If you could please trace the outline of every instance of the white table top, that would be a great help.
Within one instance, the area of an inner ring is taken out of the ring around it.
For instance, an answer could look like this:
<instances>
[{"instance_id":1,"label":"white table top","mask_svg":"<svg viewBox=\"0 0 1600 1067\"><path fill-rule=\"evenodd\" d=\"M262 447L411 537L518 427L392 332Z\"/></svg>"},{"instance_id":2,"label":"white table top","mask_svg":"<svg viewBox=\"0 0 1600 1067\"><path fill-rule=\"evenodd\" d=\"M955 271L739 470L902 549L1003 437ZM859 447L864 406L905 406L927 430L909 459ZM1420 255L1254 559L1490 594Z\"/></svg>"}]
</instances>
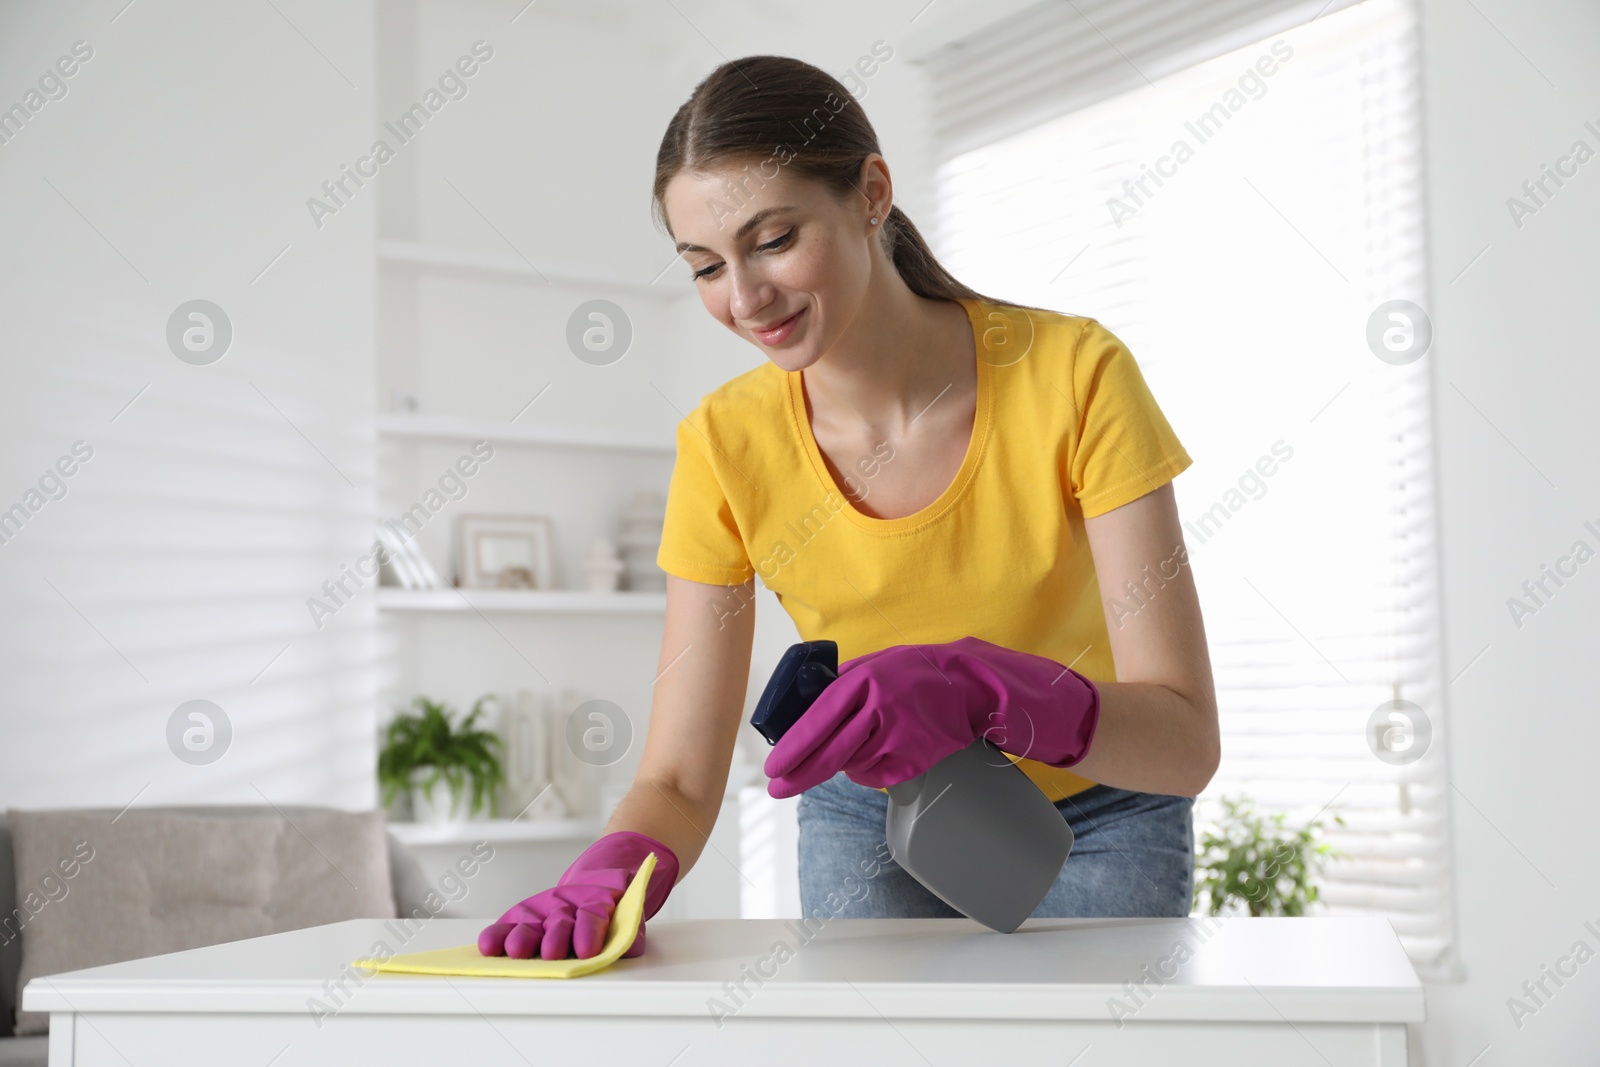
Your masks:
<instances>
[{"instance_id":1,"label":"white table top","mask_svg":"<svg viewBox=\"0 0 1600 1067\"><path fill-rule=\"evenodd\" d=\"M732 1003L729 983L745 979L740 1016L1106 1020L1111 997L1138 1008L1136 1019L1289 1022L1415 1022L1425 1019L1423 987L1387 921L1355 918L1031 919L1006 936L964 919L814 919L809 941L797 920L710 920L649 924L649 951L594 975L564 981L373 974L347 970L348 961L372 954L380 940L395 954L471 943L483 921L431 919L407 938L397 920L357 920L36 979L23 992L23 1008L33 1011L305 1013L309 998L329 998L327 983L345 978L344 1013L707 1016L709 997ZM1144 983L1135 1001L1126 983Z\"/></svg>"}]
</instances>

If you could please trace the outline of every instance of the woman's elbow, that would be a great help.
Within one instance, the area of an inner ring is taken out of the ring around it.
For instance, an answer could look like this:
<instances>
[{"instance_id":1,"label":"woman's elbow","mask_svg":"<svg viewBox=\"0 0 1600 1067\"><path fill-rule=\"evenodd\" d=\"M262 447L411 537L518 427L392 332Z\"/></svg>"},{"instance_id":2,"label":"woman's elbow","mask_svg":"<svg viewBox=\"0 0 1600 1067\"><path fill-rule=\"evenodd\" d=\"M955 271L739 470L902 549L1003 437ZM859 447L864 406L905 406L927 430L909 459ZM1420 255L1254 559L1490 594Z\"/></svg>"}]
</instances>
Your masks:
<instances>
[{"instance_id":1,"label":"woman's elbow","mask_svg":"<svg viewBox=\"0 0 1600 1067\"><path fill-rule=\"evenodd\" d=\"M1186 761L1186 779L1182 795L1197 796L1209 786L1220 766L1221 754L1220 730L1214 701L1207 701L1195 709L1201 721L1197 736Z\"/></svg>"},{"instance_id":2,"label":"woman's elbow","mask_svg":"<svg viewBox=\"0 0 1600 1067\"><path fill-rule=\"evenodd\" d=\"M1198 747L1189 763L1190 780L1182 795L1197 796L1209 786L1220 765L1220 740L1214 733Z\"/></svg>"}]
</instances>

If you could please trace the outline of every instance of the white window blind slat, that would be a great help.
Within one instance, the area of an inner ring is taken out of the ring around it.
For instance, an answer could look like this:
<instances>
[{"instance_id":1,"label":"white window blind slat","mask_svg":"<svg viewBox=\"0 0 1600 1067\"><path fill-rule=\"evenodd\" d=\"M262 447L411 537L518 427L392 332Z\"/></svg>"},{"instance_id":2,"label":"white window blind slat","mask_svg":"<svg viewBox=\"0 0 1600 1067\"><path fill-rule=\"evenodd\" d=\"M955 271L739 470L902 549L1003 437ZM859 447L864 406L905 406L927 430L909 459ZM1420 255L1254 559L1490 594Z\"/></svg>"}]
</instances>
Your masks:
<instances>
[{"instance_id":1,"label":"white window blind slat","mask_svg":"<svg viewBox=\"0 0 1600 1067\"><path fill-rule=\"evenodd\" d=\"M1392 367L1365 347L1366 316L1394 297L1425 303L1417 27L1410 0L1374 0L1329 8L1256 0L1192 6L1171 0L1078 1L1077 8L1117 46L1113 49L1068 6L1051 3L928 60L941 174L936 250L949 269L984 293L1099 319L1125 340L1195 463L1177 483L1181 518L1206 619L1224 738L1224 763L1196 809L1201 824L1219 813L1218 796L1241 792L1295 826L1319 815L1340 854L1321 881L1328 914L1385 914L1423 973L1448 974L1454 965L1448 785L1444 777L1430 390L1425 361ZM1378 759L1369 745L1369 717L1396 696L1422 706L1434 733L1422 759L1399 767ZM1185 124L1210 110L1280 38L1294 53L1201 144ZM1115 222L1109 205L1183 137L1192 155ZM1280 441L1294 453L1246 494L1239 480Z\"/></svg>"},{"instance_id":2,"label":"white window blind slat","mask_svg":"<svg viewBox=\"0 0 1600 1067\"><path fill-rule=\"evenodd\" d=\"M1347 861L1341 867L1341 882L1352 885L1364 883L1381 887L1389 886L1427 888L1433 896L1441 864L1394 862L1385 863L1381 861L1389 857L1368 853L1371 859Z\"/></svg>"},{"instance_id":3,"label":"white window blind slat","mask_svg":"<svg viewBox=\"0 0 1600 1067\"><path fill-rule=\"evenodd\" d=\"M1342 849L1346 849L1365 858L1401 861L1414 865L1418 868L1436 869L1448 862L1448 856L1441 842L1420 834L1404 836L1391 833L1361 834L1338 832L1339 828L1335 827L1335 833L1330 834L1328 840ZM1343 873L1346 880L1358 880L1358 871L1354 869Z\"/></svg>"},{"instance_id":4,"label":"white window blind slat","mask_svg":"<svg viewBox=\"0 0 1600 1067\"><path fill-rule=\"evenodd\" d=\"M1396 887L1364 886L1347 883L1341 883L1327 888L1328 903L1336 909L1360 909L1382 913L1412 913L1416 919L1423 920L1430 911L1436 911L1445 903L1438 891L1411 891ZM1410 937L1427 937L1436 934L1425 922L1419 921ZM1403 941L1409 938L1397 929Z\"/></svg>"},{"instance_id":5,"label":"white window blind slat","mask_svg":"<svg viewBox=\"0 0 1600 1067\"><path fill-rule=\"evenodd\" d=\"M1072 4L1039 3L975 34L913 61L928 69L934 92L934 136L954 153L965 151L1188 68L1348 4L1353 0L1208 0L1204 5L1185 0L1076 0Z\"/></svg>"}]
</instances>

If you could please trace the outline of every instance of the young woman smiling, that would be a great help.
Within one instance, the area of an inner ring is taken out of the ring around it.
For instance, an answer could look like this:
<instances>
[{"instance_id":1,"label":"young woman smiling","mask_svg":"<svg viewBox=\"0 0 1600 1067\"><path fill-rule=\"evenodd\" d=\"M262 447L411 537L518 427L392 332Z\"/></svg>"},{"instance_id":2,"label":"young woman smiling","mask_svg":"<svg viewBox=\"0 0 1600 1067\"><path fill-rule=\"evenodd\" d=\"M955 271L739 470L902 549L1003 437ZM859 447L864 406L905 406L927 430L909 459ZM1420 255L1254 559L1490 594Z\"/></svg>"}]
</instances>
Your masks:
<instances>
[{"instance_id":1,"label":"young woman smiling","mask_svg":"<svg viewBox=\"0 0 1600 1067\"><path fill-rule=\"evenodd\" d=\"M945 272L894 199L890 171L862 108L831 75L791 57L757 56L726 63L701 82L671 120L659 150L653 203L711 317L762 352L765 362L710 392L680 425L659 563L668 573L667 610L648 733L636 779L599 838L552 887L515 906L479 937L483 953L552 958L598 953L617 899L650 851L658 856L644 905L647 919L700 855L719 810L750 677L754 559L789 550L767 581L803 638L838 642L842 674L770 753L771 795L799 797L801 904L806 915L953 917L956 913L883 855L886 786L913 776L980 735L990 737L1054 802L1077 836L1075 849L1035 916L1186 916L1192 899L1192 802L1219 763L1217 711L1202 618L1189 568L1151 573L1160 561L1186 558L1170 480L1191 463L1122 342L1093 318L1016 305L980 295ZM872 457L871 502L846 490ZM871 890L837 908L838 894L869 873ZM645 951L642 925L627 954Z\"/></svg>"}]
</instances>

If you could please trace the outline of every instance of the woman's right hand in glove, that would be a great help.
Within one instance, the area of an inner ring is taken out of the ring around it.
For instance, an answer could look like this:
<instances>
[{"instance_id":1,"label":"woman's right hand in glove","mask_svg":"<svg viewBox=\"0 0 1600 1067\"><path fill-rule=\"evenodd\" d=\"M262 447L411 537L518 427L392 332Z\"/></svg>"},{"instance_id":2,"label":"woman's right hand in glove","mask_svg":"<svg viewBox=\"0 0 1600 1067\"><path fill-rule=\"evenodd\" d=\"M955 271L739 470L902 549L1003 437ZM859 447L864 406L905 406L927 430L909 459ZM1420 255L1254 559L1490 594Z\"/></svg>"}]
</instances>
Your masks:
<instances>
[{"instance_id":1,"label":"woman's right hand in glove","mask_svg":"<svg viewBox=\"0 0 1600 1067\"><path fill-rule=\"evenodd\" d=\"M636 957L645 951L645 920L654 915L664 903L679 874L679 862L670 848L650 837L630 831L621 831L603 836L573 862L555 886L520 901L480 933L477 944L481 955L553 959L593 957L603 949L617 904L649 854L655 852L657 859L646 892L641 926L623 957Z\"/></svg>"}]
</instances>

